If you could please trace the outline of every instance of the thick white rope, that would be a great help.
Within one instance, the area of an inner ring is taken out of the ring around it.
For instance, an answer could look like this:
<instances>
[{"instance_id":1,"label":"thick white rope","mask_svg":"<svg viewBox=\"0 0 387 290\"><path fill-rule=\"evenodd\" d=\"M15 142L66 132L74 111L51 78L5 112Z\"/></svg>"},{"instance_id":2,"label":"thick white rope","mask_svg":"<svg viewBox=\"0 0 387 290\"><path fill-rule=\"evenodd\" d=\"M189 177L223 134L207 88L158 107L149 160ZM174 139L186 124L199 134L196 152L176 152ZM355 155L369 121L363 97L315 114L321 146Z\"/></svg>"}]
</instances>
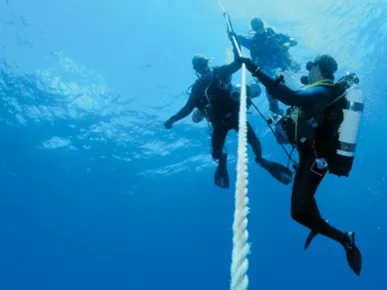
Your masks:
<instances>
[{"instance_id":1,"label":"thick white rope","mask_svg":"<svg viewBox=\"0 0 387 290\"><path fill-rule=\"evenodd\" d=\"M235 207L233 227L233 246L232 253L231 276L231 290L246 290L249 283L247 272L248 268L248 261L247 256L250 251L250 247L248 243L248 233L247 228L248 222L247 215L249 211L248 206L247 188L248 180L248 174L247 135L247 110L246 103L247 99L246 92L246 71L245 66L243 63L241 74L241 91L240 98L239 121L238 146L237 157L237 175L235 195Z\"/></svg>"},{"instance_id":2,"label":"thick white rope","mask_svg":"<svg viewBox=\"0 0 387 290\"><path fill-rule=\"evenodd\" d=\"M250 246L248 243L248 233L247 228L248 222L247 215L249 211L248 204L247 190L248 178L248 174L247 135L247 110L246 79L246 71L245 64L242 64L241 73L241 88L240 99L238 140L237 163L237 175L235 195L235 206L233 228L233 244L231 270L231 290L246 290L249 283L247 272L248 268L248 261L247 256L250 251ZM238 51L239 56L243 56L238 44L234 36L232 36L233 45ZM227 15L221 0L218 0L218 2L225 15Z\"/></svg>"}]
</instances>

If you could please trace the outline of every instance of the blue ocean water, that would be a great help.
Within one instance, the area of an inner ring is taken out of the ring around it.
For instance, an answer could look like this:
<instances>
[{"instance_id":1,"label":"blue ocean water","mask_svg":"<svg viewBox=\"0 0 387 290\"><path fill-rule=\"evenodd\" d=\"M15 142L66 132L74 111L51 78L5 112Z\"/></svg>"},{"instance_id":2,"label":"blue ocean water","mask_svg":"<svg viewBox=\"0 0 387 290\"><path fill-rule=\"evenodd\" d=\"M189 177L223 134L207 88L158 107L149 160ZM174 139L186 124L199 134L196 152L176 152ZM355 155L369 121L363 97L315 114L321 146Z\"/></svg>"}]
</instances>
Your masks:
<instances>
[{"instance_id":1,"label":"blue ocean water","mask_svg":"<svg viewBox=\"0 0 387 290\"><path fill-rule=\"evenodd\" d=\"M234 189L222 190L213 185L214 164L210 156L210 141L206 124L193 124L190 118L176 124L171 131L165 130L162 122L182 107L188 97L183 92L196 79L190 63L192 56L200 52L212 57L212 64L219 65L231 60L231 50L222 13L216 0L118 1L31 1L1 0L0 5L0 215L0 289L5 290L77 290L229 289L234 203ZM385 148L387 96L384 76L387 70L387 1L282 0L238 1L224 0L224 6L231 15L238 33L248 32L250 18L260 16L266 24L297 39L300 44L291 50L297 60L304 63L319 53L329 53L339 61L339 75L349 70L358 74L366 99L366 108L360 133L356 162L350 178L327 177L319 188L317 198L324 216L341 229L356 231L358 244L363 254L363 271L360 278L349 270L342 247L319 236L307 252L303 252L303 243L308 231L290 219L290 186L282 186L251 161L249 165L249 187L250 209L248 229L251 248L249 271L250 289L374 289L386 289L387 225L386 169L387 155ZM257 114L253 112L249 118L262 142L265 156L284 163L288 160ZM230 132L227 143L231 180L235 183L236 133ZM265 113L269 108L263 96L256 103ZM300 77L288 75L291 84Z\"/></svg>"}]
</instances>

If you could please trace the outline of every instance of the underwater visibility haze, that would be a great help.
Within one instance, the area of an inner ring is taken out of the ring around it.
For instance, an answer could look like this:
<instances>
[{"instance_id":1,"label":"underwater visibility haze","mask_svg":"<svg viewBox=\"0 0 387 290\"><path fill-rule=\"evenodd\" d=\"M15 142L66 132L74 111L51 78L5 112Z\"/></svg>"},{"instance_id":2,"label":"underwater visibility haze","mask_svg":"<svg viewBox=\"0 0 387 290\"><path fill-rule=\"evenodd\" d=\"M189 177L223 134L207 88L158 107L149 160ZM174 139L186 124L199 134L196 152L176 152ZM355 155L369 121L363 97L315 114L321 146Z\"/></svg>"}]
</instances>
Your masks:
<instances>
[{"instance_id":1,"label":"underwater visibility haze","mask_svg":"<svg viewBox=\"0 0 387 290\"><path fill-rule=\"evenodd\" d=\"M238 134L230 131L226 142L231 188L223 189L213 185L216 165L211 156L211 139L207 122L194 123L190 116L166 130L163 123L185 105L188 97L185 91L197 79L191 63L193 56L200 53L210 57L210 65L217 66L232 62L233 54L223 13L216 0L114 1L1 0L0 8L0 290L81 290L230 289L230 279ZM291 35L299 43L289 50L301 66L301 72L284 74L287 84L293 88L300 87L299 79L305 72L305 64L319 54L330 54L338 61L338 76L350 72L358 75L365 102L353 169L348 179L327 175L315 195L323 216L344 231L356 231L356 243L362 253L363 268L360 276L354 275L348 265L342 247L322 236L317 236L306 252L303 247L308 230L291 219L290 198L292 186L279 183L255 163L252 149L248 149L248 191L249 203L248 228L251 250L248 269L249 289L384 290L387 286L387 191L387 138L387 89L385 77L387 70L387 2L383 0L355 0L349 1L311 0L223 0L223 5L231 17L235 30L240 34L248 34L251 19L259 17L277 32ZM248 118L262 144L264 157L285 164L289 160L255 109L249 109ZM270 110L263 89L262 94L253 102L266 116ZM233 83L241 82L239 70L233 77ZM248 81L252 80L251 73L247 72Z\"/></svg>"}]
</instances>

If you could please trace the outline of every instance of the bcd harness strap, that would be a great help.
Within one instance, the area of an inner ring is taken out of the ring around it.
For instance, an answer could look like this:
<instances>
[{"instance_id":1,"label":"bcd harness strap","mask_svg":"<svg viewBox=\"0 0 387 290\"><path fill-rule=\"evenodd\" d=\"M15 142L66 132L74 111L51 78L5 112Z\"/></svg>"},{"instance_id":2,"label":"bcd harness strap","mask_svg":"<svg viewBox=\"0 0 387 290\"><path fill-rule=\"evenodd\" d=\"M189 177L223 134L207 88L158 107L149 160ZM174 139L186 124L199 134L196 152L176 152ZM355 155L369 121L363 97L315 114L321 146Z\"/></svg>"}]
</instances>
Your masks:
<instances>
[{"instance_id":1,"label":"bcd harness strap","mask_svg":"<svg viewBox=\"0 0 387 290\"><path fill-rule=\"evenodd\" d=\"M294 135L295 133L294 139L296 143L298 140L298 134L299 120L301 116L302 111L299 107L295 107L295 109L294 111L296 115L295 120L295 130ZM308 90L318 86L322 86L333 87L334 85L334 84L331 80L325 79L316 82L310 85L305 89ZM325 106L323 110L327 109L326 108ZM328 107L330 106L329 104Z\"/></svg>"},{"instance_id":2,"label":"bcd harness strap","mask_svg":"<svg viewBox=\"0 0 387 290\"><path fill-rule=\"evenodd\" d=\"M332 88L336 86L338 84L342 82L346 81L346 79L342 77L336 84L332 81L328 79L321 80L314 83L308 86L306 89L307 90L311 89L318 86L323 86ZM295 108L296 113L295 126L295 139L294 139L297 143L298 133L298 124L301 113L301 109L298 107ZM325 111L328 108L341 99L346 95L346 90L344 90L344 92L337 97L331 102L327 105L323 107L320 111L321 112Z\"/></svg>"},{"instance_id":3,"label":"bcd harness strap","mask_svg":"<svg viewBox=\"0 0 387 290\"><path fill-rule=\"evenodd\" d=\"M346 79L342 77L336 84L332 82L332 81L328 79L323 79L325 80L318 81L308 86L306 89L311 89L318 86L322 86L329 87L333 89L336 85L346 81ZM295 133L294 131L295 137L295 143L297 144L299 136L298 137L298 132L299 122L301 115L302 111L299 107L295 108L296 113L295 124ZM338 96L331 102L327 105L322 108L319 112L323 112L328 108L341 99L346 96L346 90L343 90L345 91ZM317 150L316 149L315 144L315 140L310 140L312 145L312 149L316 158L318 158ZM302 143L306 141L305 137L301 137L300 142ZM309 121L314 128L315 128L312 123L314 121L312 116ZM317 125L318 127L318 123L316 121Z\"/></svg>"}]
</instances>

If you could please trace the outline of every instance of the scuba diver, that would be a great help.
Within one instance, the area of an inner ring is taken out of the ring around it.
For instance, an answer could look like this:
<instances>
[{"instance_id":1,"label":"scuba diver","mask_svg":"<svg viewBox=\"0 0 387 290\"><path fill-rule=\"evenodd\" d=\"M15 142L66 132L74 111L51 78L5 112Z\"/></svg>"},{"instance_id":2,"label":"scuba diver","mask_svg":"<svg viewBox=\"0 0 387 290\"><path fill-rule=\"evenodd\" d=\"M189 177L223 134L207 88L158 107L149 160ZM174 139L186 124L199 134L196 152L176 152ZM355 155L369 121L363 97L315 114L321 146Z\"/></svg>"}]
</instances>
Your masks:
<instances>
[{"instance_id":1,"label":"scuba diver","mask_svg":"<svg viewBox=\"0 0 387 290\"><path fill-rule=\"evenodd\" d=\"M217 67L211 69L209 65L209 59L202 55L197 55L192 59L192 64L198 78L193 85L189 99L183 108L176 114L167 120L164 124L167 129L171 129L174 123L188 116L196 107L208 120L212 126L212 149L211 151L213 159L218 161L218 166L215 172L214 179L214 183L221 188L229 188L229 177L227 167L227 154L223 152L224 144L229 130L233 129L238 131L239 100L233 98L230 93L232 88L231 83L232 75L241 68L241 63L235 60L230 64ZM247 135L248 141L255 155L255 160L260 166L266 170L277 180L285 184L289 184L292 180L292 172L286 167L278 163L270 161L262 157L262 151L261 144L250 124L247 122L248 130Z\"/></svg>"},{"instance_id":2,"label":"scuba diver","mask_svg":"<svg viewBox=\"0 0 387 290\"><path fill-rule=\"evenodd\" d=\"M251 59L266 72L270 73L271 76L274 76L278 70L299 72L300 67L289 52L289 48L293 47L297 45L297 41L287 35L281 33L277 33L271 28L265 28L263 21L257 17L250 21L252 30L255 34L246 36L239 35L235 35L238 43L250 51ZM274 114L283 114L279 107L278 101L267 93L267 97L269 102L270 111Z\"/></svg>"},{"instance_id":3,"label":"scuba diver","mask_svg":"<svg viewBox=\"0 0 387 290\"><path fill-rule=\"evenodd\" d=\"M240 62L245 63L247 68L269 91L271 95L283 103L291 107L287 115L283 117L282 126L290 142L299 152L299 165L297 169L292 190L291 205L291 215L293 219L311 230L306 240L305 251L315 236L321 234L339 243L344 247L349 265L356 274L360 275L362 264L362 259L360 251L356 245L354 232L343 232L332 226L321 217L314 195L327 172L335 175L348 177L352 167L358 131L364 104L364 98L362 92L356 87L359 80L355 74L348 74L334 84L334 75L338 68L337 62L331 56L324 54L307 63L306 68L309 72L308 76L302 78L302 82L308 85L307 90L293 91L282 83L283 77L276 80L264 72L249 58L240 58Z\"/></svg>"},{"instance_id":4,"label":"scuba diver","mask_svg":"<svg viewBox=\"0 0 387 290\"><path fill-rule=\"evenodd\" d=\"M256 98L261 95L262 91L261 87L257 84L256 83L246 84L247 105L247 109L248 111L252 104L252 99ZM241 89L241 85L237 84L238 85L232 85L230 91L230 93L231 97L238 101L240 100ZM205 117L205 115L203 115L199 109L195 109L193 113L192 114L192 120L194 123L198 123L202 121Z\"/></svg>"},{"instance_id":5,"label":"scuba diver","mask_svg":"<svg viewBox=\"0 0 387 290\"><path fill-rule=\"evenodd\" d=\"M271 73L278 69L286 70L299 71L300 67L293 59L289 53L289 48L296 46L298 43L292 38L285 34L277 33L271 28L265 28L262 20L258 17L251 20L251 27L254 32L252 36L248 36L236 35L237 42L242 46L246 48L250 51L251 59L264 70Z\"/></svg>"}]
</instances>

